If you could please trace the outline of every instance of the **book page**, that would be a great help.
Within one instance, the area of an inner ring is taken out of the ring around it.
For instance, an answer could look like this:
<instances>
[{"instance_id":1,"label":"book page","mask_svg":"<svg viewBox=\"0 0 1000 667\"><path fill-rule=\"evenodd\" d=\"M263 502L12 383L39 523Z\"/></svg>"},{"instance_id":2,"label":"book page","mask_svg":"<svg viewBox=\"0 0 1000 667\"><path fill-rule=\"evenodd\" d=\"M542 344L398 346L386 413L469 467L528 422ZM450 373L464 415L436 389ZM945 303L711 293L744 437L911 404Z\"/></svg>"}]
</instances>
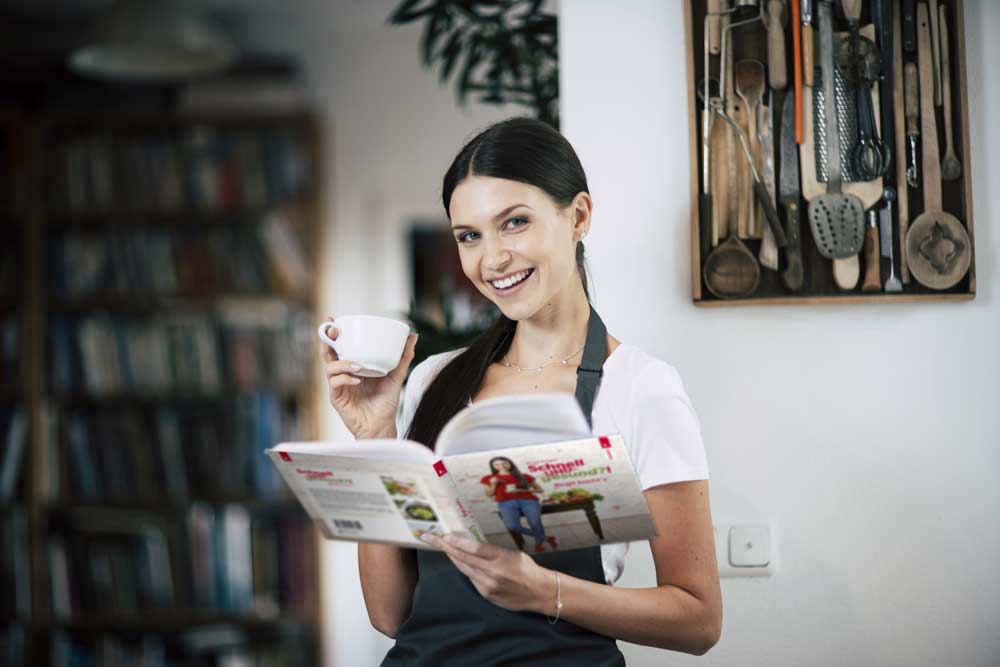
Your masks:
<instances>
[{"instance_id":1,"label":"book page","mask_svg":"<svg viewBox=\"0 0 1000 667\"><path fill-rule=\"evenodd\" d=\"M546 551L578 548L592 545L648 539L656 534L640 484L620 434L448 456L443 461L463 500L488 542L533 553L536 542L542 540ZM516 481L515 467L527 487Z\"/></svg>"},{"instance_id":2,"label":"book page","mask_svg":"<svg viewBox=\"0 0 1000 667\"><path fill-rule=\"evenodd\" d=\"M563 441L591 436L592 432L575 396L567 393L549 392L537 394L508 395L484 399L459 411L443 428L436 442L435 449L441 457L472 452L486 452L500 448Z\"/></svg>"},{"instance_id":3,"label":"book page","mask_svg":"<svg viewBox=\"0 0 1000 667\"><path fill-rule=\"evenodd\" d=\"M433 464L409 461L390 461L349 456L282 451L274 449L266 451L285 480L329 539L383 542L419 548L431 548L417 538L424 532L443 533L464 530L467 520L452 481L436 474Z\"/></svg>"}]
</instances>

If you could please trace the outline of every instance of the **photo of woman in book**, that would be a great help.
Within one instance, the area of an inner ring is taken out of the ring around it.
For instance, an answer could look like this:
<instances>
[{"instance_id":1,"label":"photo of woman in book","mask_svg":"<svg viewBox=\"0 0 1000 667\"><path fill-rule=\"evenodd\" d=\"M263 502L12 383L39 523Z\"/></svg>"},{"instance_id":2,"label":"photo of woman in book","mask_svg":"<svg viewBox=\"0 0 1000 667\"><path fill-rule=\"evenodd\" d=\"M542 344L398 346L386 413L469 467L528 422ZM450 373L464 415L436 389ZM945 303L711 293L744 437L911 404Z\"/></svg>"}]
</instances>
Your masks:
<instances>
[{"instance_id":1,"label":"photo of woman in book","mask_svg":"<svg viewBox=\"0 0 1000 667\"><path fill-rule=\"evenodd\" d=\"M549 392L572 394L592 434L621 434L658 536L648 539L653 565L644 588L613 586L624 569L628 544L609 534L605 544L571 548L566 534L557 550L545 550L536 483L509 461L494 460L485 478L475 469L471 481L484 479L510 527L524 515L543 553L531 553L452 532L442 537L420 535L431 550L360 541L358 548L359 577L368 616L376 629L395 640L380 667L440 667L505 664L556 667L624 667L625 659L616 640L701 655L718 642L722 625L722 605L709 500L707 460L697 416L675 367L648 351L610 335L591 301L584 241L596 219L586 174L574 147L555 127L534 118L517 116L493 123L466 141L444 173L441 199L465 279L497 308L495 322L457 348L431 354L412 367L418 337L411 331L397 366L383 378L353 377L350 359L341 359L330 345L321 344L332 406L356 439L403 438L435 451L443 428L461 411L481 399ZM600 221L604 276L639 269L650 277L669 280L671 248L645 249L646 238L623 234L619 218L630 211L610 209ZM630 192L648 178L625 163L603 169L615 182L603 182L604 191ZM632 266L633 257L611 260L617 248L634 247L649 266ZM608 298L618 300L615 317L628 318L630 294L608 292ZM631 316L638 331L655 303L643 301ZM472 512L461 503L453 509L464 519ZM341 335L331 326L329 338Z\"/></svg>"},{"instance_id":2,"label":"photo of woman in book","mask_svg":"<svg viewBox=\"0 0 1000 667\"><path fill-rule=\"evenodd\" d=\"M559 547L554 536L546 536L541 517L541 504L537 495L531 492L545 493L542 488L531 474L522 474L512 460L506 457L493 457L489 463L491 473L482 477L481 481L487 496L495 500L507 530L514 533L531 534L534 540L534 552L539 553L544 552L544 543L547 541L553 551ZM524 527L521 523L521 515L526 518L530 527Z\"/></svg>"}]
</instances>

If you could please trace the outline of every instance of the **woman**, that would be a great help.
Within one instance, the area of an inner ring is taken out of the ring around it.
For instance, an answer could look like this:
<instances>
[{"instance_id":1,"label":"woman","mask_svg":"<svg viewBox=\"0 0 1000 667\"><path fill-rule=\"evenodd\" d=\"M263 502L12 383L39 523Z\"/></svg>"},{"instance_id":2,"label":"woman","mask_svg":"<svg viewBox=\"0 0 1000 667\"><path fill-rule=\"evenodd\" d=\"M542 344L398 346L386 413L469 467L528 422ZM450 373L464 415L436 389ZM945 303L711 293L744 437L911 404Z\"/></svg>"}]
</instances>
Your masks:
<instances>
[{"instance_id":1,"label":"woman","mask_svg":"<svg viewBox=\"0 0 1000 667\"><path fill-rule=\"evenodd\" d=\"M356 438L397 437L397 432L433 448L443 424L475 398L552 391L574 393L595 433L621 433L637 470L658 536L650 540L657 586L627 590L610 585L621 575L627 544L604 545L535 555L451 536L429 539L440 551L361 543L358 548L360 579L372 626L396 640L382 667L469 665L621 666L625 661L614 639L702 655L719 640L722 610L707 486L707 464L697 419L678 375L671 365L609 335L589 299L582 241L590 228L593 203L579 158L564 137L545 123L526 118L512 118L487 127L460 150L444 178L442 197L465 275L501 312L496 322L467 347L429 357L414 368L405 386L401 424L395 422L404 378L414 355L415 335L411 334L397 368L381 379L351 377L350 364L323 344L331 403Z\"/></svg>"},{"instance_id":2,"label":"woman","mask_svg":"<svg viewBox=\"0 0 1000 667\"><path fill-rule=\"evenodd\" d=\"M541 508L539 499L530 491L545 492L532 475L523 475L511 459L504 457L493 457L489 463L491 472L480 480L485 489L486 496L496 500L500 514L508 531L521 534L532 534L535 544L535 553L543 553L546 538L553 550L557 549L557 542L553 536L546 537L544 527L541 520ZM520 520L522 514L528 521L530 528L522 527Z\"/></svg>"}]
</instances>

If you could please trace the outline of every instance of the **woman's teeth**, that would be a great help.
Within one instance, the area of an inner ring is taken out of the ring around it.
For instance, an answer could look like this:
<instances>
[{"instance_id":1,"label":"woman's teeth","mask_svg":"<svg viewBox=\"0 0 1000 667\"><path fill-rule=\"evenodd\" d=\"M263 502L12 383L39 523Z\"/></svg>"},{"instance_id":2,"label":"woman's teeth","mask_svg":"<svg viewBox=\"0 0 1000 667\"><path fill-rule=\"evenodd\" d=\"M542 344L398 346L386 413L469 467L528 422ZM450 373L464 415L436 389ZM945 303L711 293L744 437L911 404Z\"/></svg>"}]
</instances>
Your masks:
<instances>
[{"instance_id":1,"label":"woman's teeth","mask_svg":"<svg viewBox=\"0 0 1000 667\"><path fill-rule=\"evenodd\" d=\"M506 279L498 281L490 281L492 285L498 289L506 289L526 279L534 269L529 270L523 271Z\"/></svg>"}]
</instances>

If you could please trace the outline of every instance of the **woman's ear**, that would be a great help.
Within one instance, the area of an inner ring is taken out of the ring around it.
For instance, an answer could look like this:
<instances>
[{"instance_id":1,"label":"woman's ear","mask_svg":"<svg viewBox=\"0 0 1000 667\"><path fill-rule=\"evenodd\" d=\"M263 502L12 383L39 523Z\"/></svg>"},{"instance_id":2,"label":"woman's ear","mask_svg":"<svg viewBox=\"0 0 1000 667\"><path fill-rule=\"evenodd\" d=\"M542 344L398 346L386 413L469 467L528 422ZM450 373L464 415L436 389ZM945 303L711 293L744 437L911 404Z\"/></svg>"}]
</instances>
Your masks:
<instances>
[{"instance_id":1,"label":"woman's ear","mask_svg":"<svg viewBox=\"0 0 1000 667\"><path fill-rule=\"evenodd\" d=\"M580 241L588 232L590 227L592 206L593 202L588 193L584 192L580 192L576 196L571 204L567 207L573 230L573 238Z\"/></svg>"}]
</instances>

